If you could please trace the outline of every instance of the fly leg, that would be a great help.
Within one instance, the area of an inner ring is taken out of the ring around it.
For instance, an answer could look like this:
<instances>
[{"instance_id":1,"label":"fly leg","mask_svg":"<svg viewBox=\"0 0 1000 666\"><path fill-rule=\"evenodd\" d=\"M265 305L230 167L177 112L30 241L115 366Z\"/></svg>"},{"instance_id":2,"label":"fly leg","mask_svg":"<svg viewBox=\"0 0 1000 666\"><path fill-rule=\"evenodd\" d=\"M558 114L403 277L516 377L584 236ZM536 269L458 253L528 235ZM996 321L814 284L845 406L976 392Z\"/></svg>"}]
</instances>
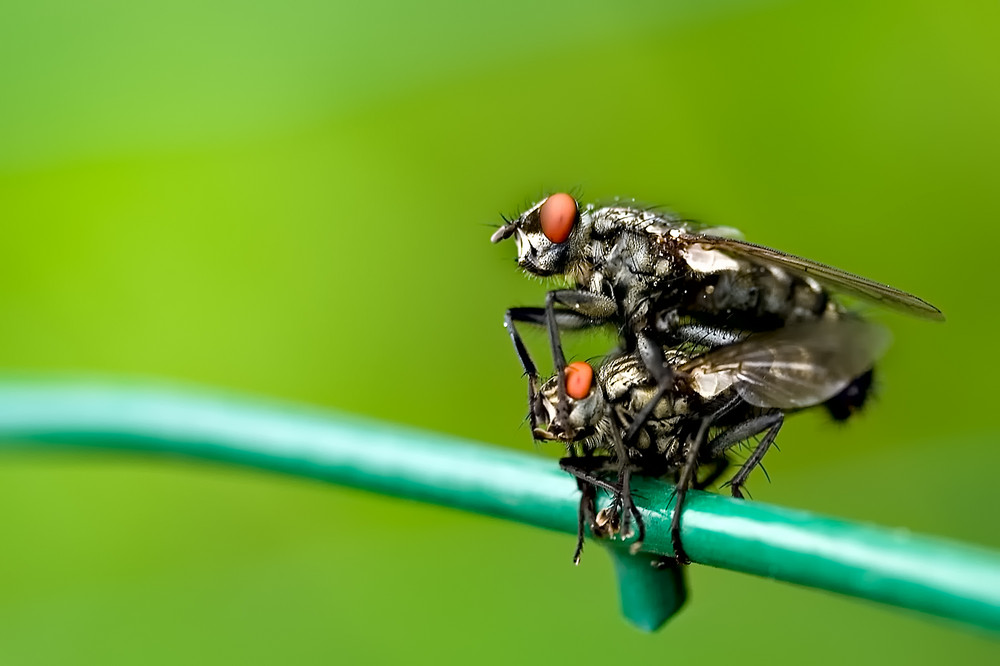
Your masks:
<instances>
[{"instance_id":1,"label":"fly leg","mask_svg":"<svg viewBox=\"0 0 1000 666\"><path fill-rule=\"evenodd\" d=\"M612 483L604 480L594 474L599 471L606 464L606 460L599 457L590 459L599 463L594 465L588 464L581 464L581 462L589 459L574 456L561 458L559 464L560 469L570 474L574 477L606 491L613 496L617 496L620 492L620 488Z\"/></svg>"},{"instance_id":2,"label":"fly leg","mask_svg":"<svg viewBox=\"0 0 1000 666\"><path fill-rule=\"evenodd\" d=\"M631 494L631 483L632 469L629 451L617 427L612 427L613 444L618 460L618 480L621 491L617 502L621 517L621 530L624 538L630 536L629 521L630 516L634 517L638 535L636 540L631 547L633 553L638 551L645 537L645 529L644 522L638 509L633 502Z\"/></svg>"},{"instance_id":3,"label":"fly leg","mask_svg":"<svg viewBox=\"0 0 1000 666\"><path fill-rule=\"evenodd\" d=\"M596 529L596 486L581 479L577 479L577 484L581 494L578 512L577 544L574 551L573 560L574 565L578 565L582 555L585 539L586 526L590 525L592 533Z\"/></svg>"},{"instance_id":4,"label":"fly leg","mask_svg":"<svg viewBox=\"0 0 1000 666\"><path fill-rule=\"evenodd\" d=\"M697 459L700 446L706 435L710 426L712 418L703 419L696 436L689 448L676 485L675 494L676 499L670 527L671 543L675 558L679 564L687 564L691 562L681 543L680 534L680 515L687 490L691 483L697 466Z\"/></svg>"},{"instance_id":5,"label":"fly leg","mask_svg":"<svg viewBox=\"0 0 1000 666\"><path fill-rule=\"evenodd\" d=\"M690 563L690 559L685 552L681 542L680 531L681 510L687 491L694 481L701 447L705 441L712 423L742 403L742 398L737 396L724 403L717 409L709 415L703 418L696 434L690 444L681 468L675 491L675 506L670 525L671 543L676 560L682 564Z\"/></svg>"},{"instance_id":6,"label":"fly leg","mask_svg":"<svg viewBox=\"0 0 1000 666\"><path fill-rule=\"evenodd\" d=\"M617 303L609 297L581 290L565 289L547 292L545 314L553 360L558 376L557 388L558 394L556 413L556 421L562 428L568 420L569 406L565 383L565 356L561 345L559 315L572 314L594 326L604 323L617 314ZM555 304L562 306L557 315Z\"/></svg>"},{"instance_id":7,"label":"fly leg","mask_svg":"<svg viewBox=\"0 0 1000 666\"><path fill-rule=\"evenodd\" d=\"M549 321L546 309L534 307L516 307L508 310L505 315L504 323L515 349L516 354L528 379L529 424L533 433L536 429L538 422L546 418L538 395L539 383L537 368L514 323L518 322L544 326ZM592 325L589 318L572 312L560 310L555 316L557 326L569 329L577 329ZM560 365L560 373L563 372Z\"/></svg>"},{"instance_id":8,"label":"fly leg","mask_svg":"<svg viewBox=\"0 0 1000 666\"><path fill-rule=\"evenodd\" d=\"M673 386L675 374L672 367L667 364L663 352L663 347L649 338L646 332L639 332L636 342L638 353L644 365L656 381L658 388L656 396L650 403L650 412L659 401Z\"/></svg>"},{"instance_id":9,"label":"fly leg","mask_svg":"<svg viewBox=\"0 0 1000 666\"><path fill-rule=\"evenodd\" d=\"M596 472L603 471L612 471L607 469L608 463L608 457L583 458L573 456L560 459L559 464L560 468L580 480L604 490L610 494L613 502L618 501L622 493L621 487L596 476ZM642 520L638 510L634 505L630 505L630 514L638 520ZM584 460L588 464L581 464ZM615 468L620 471L620 467Z\"/></svg>"},{"instance_id":10,"label":"fly leg","mask_svg":"<svg viewBox=\"0 0 1000 666\"><path fill-rule=\"evenodd\" d=\"M656 334L656 338L663 341L665 336L671 346L685 342L704 347L713 348L731 345L744 340L747 336L746 332L698 323L682 323L677 309L666 309L656 317L653 328Z\"/></svg>"},{"instance_id":11,"label":"fly leg","mask_svg":"<svg viewBox=\"0 0 1000 666\"><path fill-rule=\"evenodd\" d=\"M731 493L734 497L743 498L741 489L750 473L760 462L775 439L783 423L784 417L783 412L774 412L750 419L729 429L724 433L715 438L710 444L710 450L713 457L721 455L729 448L762 432L766 432L751 454L730 482Z\"/></svg>"},{"instance_id":12,"label":"fly leg","mask_svg":"<svg viewBox=\"0 0 1000 666\"><path fill-rule=\"evenodd\" d=\"M595 513L595 492L598 487L608 492L615 503L621 495L621 488L600 478L595 473L608 463L605 458L582 458L574 456L561 459L559 463L560 468L574 476L582 493L578 515L578 535L577 544L574 554L574 564L578 564L583 548L585 536L585 528L588 524L594 536L604 536L614 531L614 526L610 528L611 532L607 532L603 529L603 525L599 525Z\"/></svg>"},{"instance_id":13,"label":"fly leg","mask_svg":"<svg viewBox=\"0 0 1000 666\"><path fill-rule=\"evenodd\" d=\"M577 485L581 494L578 509L578 519L577 542L573 559L574 564L578 565L583 550L587 525L593 533L598 536L596 512L596 485L576 476ZM573 454L571 449L569 457L562 459L569 466L571 460L574 468L582 470L603 465L604 461L593 458L590 451L584 451L582 460L586 461L586 465L580 464L581 458Z\"/></svg>"},{"instance_id":14,"label":"fly leg","mask_svg":"<svg viewBox=\"0 0 1000 666\"><path fill-rule=\"evenodd\" d=\"M738 343L746 339L748 335L742 331L727 329L699 324L684 324L671 331L673 338L680 342L686 342L713 349Z\"/></svg>"},{"instance_id":15,"label":"fly leg","mask_svg":"<svg viewBox=\"0 0 1000 666\"><path fill-rule=\"evenodd\" d=\"M517 355L528 381L529 423L533 434L541 416L541 405L538 395L539 386L537 368L526 347L514 323L516 321L529 321L528 314L534 308L511 308L505 313L504 324L510 336Z\"/></svg>"}]
</instances>

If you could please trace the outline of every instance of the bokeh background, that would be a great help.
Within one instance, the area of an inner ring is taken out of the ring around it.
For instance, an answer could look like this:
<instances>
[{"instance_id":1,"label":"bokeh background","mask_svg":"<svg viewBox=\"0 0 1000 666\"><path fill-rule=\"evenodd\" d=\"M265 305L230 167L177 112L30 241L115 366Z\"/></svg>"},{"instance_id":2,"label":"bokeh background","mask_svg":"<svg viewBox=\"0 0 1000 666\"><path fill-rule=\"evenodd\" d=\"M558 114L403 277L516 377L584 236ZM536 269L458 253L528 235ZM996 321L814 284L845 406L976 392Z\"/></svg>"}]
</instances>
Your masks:
<instances>
[{"instance_id":1,"label":"bokeh background","mask_svg":"<svg viewBox=\"0 0 1000 666\"><path fill-rule=\"evenodd\" d=\"M524 384L500 320L506 306L541 303L546 286L516 271L513 244L490 245L493 225L548 192L576 187L586 201L631 196L713 223L741 228L750 239L831 263L918 293L946 311L944 325L876 312L895 332L871 409L844 428L813 414L790 419L767 463L772 482L755 473L749 488L757 499L1000 547L997 525L997 254L1000 214L1000 8L994 3L812 1L461 3L180 0L168 3L42 1L0 4L0 367L8 372L62 372L166 379L315 404L555 457L532 443L524 425ZM660 663L703 660L760 663L984 662L1000 655L990 638L930 618L697 565L690 567L691 599L685 611L657 635L638 634L620 619L608 557L593 546L578 569L571 566L572 537L262 472L127 456L9 452L0 458L0 663ZM607 343L600 338L577 339L577 356Z\"/></svg>"}]
</instances>

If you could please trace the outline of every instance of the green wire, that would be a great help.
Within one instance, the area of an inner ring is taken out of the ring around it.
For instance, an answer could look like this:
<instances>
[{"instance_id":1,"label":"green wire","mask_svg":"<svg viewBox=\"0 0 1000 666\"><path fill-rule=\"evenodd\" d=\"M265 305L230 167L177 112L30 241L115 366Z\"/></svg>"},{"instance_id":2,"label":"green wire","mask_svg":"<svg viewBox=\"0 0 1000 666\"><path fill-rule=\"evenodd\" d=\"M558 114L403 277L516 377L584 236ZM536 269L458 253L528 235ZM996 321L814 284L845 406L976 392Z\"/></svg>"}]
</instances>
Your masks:
<instances>
[{"instance_id":1,"label":"green wire","mask_svg":"<svg viewBox=\"0 0 1000 666\"><path fill-rule=\"evenodd\" d=\"M463 509L575 534L578 493L576 484L549 460L497 447L317 409L180 388L109 382L16 379L0 381L0 446L11 449L48 445L127 450L208 459L309 477L380 493ZM681 534L686 550L695 562L828 590L927 613L1000 631L1000 553L895 529L870 526L708 493L690 492L684 508ZM623 610L631 622L649 631L663 623L684 601L682 568L669 565L659 570L650 565L671 554L669 527L672 511L672 485L649 479L635 479L635 494L646 521L647 535L639 556L632 557L620 541L612 550L620 581Z\"/></svg>"}]
</instances>

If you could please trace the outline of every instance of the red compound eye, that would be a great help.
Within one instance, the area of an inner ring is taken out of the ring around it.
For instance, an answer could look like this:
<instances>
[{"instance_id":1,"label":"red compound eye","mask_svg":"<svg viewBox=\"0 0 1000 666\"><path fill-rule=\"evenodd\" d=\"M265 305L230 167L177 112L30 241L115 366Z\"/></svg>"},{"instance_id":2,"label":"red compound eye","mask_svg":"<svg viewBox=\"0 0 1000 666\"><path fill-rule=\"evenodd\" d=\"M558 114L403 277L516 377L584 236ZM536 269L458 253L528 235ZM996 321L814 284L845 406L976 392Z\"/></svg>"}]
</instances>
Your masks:
<instances>
[{"instance_id":1,"label":"red compound eye","mask_svg":"<svg viewBox=\"0 0 1000 666\"><path fill-rule=\"evenodd\" d=\"M579 361L568 364L565 370L566 392L569 397L577 400L581 400L587 397L591 391L593 380L593 370L591 366L585 362Z\"/></svg>"},{"instance_id":2,"label":"red compound eye","mask_svg":"<svg viewBox=\"0 0 1000 666\"><path fill-rule=\"evenodd\" d=\"M543 234L552 242L557 244L565 242L572 230L577 214L577 203L571 195L564 193L557 193L548 197L542 204L539 210L540 223Z\"/></svg>"}]
</instances>

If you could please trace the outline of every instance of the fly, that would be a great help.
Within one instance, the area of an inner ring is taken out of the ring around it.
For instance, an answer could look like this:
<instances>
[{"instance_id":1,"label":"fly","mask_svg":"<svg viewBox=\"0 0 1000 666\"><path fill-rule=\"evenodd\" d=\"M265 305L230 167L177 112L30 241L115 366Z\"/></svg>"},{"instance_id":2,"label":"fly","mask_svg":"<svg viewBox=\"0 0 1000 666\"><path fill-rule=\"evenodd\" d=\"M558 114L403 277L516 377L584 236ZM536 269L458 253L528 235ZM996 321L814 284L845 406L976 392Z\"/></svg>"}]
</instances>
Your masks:
<instances>
[{"instance_id":1,"label":"fly","mask_svg":"<svg viewBox=\"0 0 1000 666\"><path fill-rule=\"evenodd\" d=\"M560 400L555 429L567 418L563 353L559 331L614 323L620 330L626 352L634 352L640 345L674 346L691 341L710 349L732 343L748 332L770 331L796 322L841 316L845 310L830 297L833 292L860 298L927 319L944 320L939 309L912 294L827 265L740 240L733 229L702 227L668 213L628 206L580 206L571 195L560 193L551 195L497 230L490 239L495 243L513 236L518 248L518 265L533 275L561 277L572 283L574 288L549 291L544 308L510 308L504 320L529 383L530 418L533 424L544 417L538 400L538 372L514 324L521 322L547 326L554 362L560 373ZM844 388L848 395L832 397L830 412L848 415L858 393L865 394L870 376L858 378L858 386Z\"/></svg>"},{"instance_id":2,"label":"fly","mask_svg":"<svg viewBox=\"0 0 1000 666\"><path fill-rule=\"evenodd\" d=\"M586 363L576 362L564 369L564 391L568 399L568 415L558 428L559 373L542 385L539 394L542 415L533 434L539 439L560 441L566 445L568 456L561 460L561 467L575 476L583 493L580 506L578 540L574 561L580 560L586 524L596 536L615 533L620 519L622 532L628 533L629 519L635 519L639 544L645 536L641 516L631 501L630 480L632 473L655 477L672 476L676 479L676 502L671 525L671 539L677 560L688 561L680 540L680 510L688 487L706 487L725 471L727 450L758 435L762 437L729 483L733 497L742 497L742 488L752 470L759 464L781 428L786 414L828 402L867 373L887 348L890 336L884 327L851 315L799 323L701 354L693 354L686 348L660 348L610 356L594 370ZM614 498L609 512L594 514L594 487L606 489ZM698 469L709 468L709 475L698 480ZM604 480L607 474L617 475L613 481Z\"/></svg>"}]
</instances>

